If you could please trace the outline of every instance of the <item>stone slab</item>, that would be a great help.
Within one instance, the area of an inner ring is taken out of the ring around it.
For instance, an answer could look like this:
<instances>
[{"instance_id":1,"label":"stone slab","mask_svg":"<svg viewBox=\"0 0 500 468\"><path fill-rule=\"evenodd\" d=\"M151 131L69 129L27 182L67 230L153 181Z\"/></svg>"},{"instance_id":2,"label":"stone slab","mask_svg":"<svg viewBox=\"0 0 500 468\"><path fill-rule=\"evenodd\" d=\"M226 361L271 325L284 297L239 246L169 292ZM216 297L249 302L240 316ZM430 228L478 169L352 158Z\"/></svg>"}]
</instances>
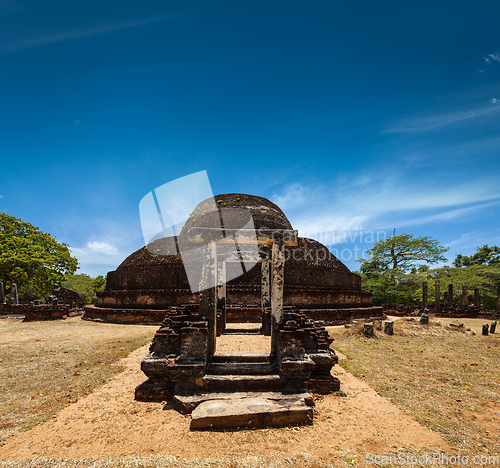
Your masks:
<instances>
[{"instance_id":1,"label":"stone slab","mask_svg":"<svg viewBox=\"0 0 500 468\"><path fill-rule=\"evenodd\" d=\"M277 401L280 400L285 400L301 401L310 406L314 406L313 396L309 392L299 393L269 392L238 392L224 393L220 392L208 393L199 393L186 395L176 394L173 397L173 405L176 410L183 414L187 414L192 413L197 406L206 401L215 400L227 400L247 398L260 398Z\"/></svg>"},{"instance_id":2,"label":"stone slab","mask_svg":"<svg viewBox=\"0 0 500 468\"><path fill-rule=\"evenodd\" d=\"M256 398L236 398L224 400L211 400L200 404L192 413L190 430L212 430L223 429L277 427L292 425L299 425L312 424L313 418L313 409L300 399L291 399L275 400L260 397Z\"/></svg>"}]
</instances>

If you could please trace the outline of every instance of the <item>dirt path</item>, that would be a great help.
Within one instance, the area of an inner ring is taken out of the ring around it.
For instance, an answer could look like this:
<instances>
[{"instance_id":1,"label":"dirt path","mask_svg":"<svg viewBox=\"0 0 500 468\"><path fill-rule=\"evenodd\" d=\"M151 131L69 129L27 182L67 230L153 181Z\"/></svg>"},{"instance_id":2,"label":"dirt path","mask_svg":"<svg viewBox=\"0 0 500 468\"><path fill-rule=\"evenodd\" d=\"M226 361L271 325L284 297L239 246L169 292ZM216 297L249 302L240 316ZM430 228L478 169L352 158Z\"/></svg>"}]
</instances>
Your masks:
<instances>
[{"instance_id":1,"label":"dirt path","mask_svg":"<svg viewBox=\"0 0 500 468\"><path fill-rule=\"evenodd\" d=\"M188 418L158 403L134 402L134 388L146 379L140 368L140 361L148 353L148 345L134 352L119 363L127 368L96 391L64 409L48 421L10 439L0 449L0 460L37 456L75 459L105 457L121 457L139 455L173 455L182 459L213 457L243 458L249 456L289 455L304 453L333 460L348 452L363 456L367 453L385 454L403 447L426 450L439 449L446 451L450 449L441 436L423 427L365 384L336 365L332 372L341 379L341 387L348 397L325 396L316 406L318 413L313 426L298 428L267 429L220 432L190 432ZM218 340L219 351L254 349L267 343L257 336L228 335L227 341Z\"/></svg>"}]
</instances>

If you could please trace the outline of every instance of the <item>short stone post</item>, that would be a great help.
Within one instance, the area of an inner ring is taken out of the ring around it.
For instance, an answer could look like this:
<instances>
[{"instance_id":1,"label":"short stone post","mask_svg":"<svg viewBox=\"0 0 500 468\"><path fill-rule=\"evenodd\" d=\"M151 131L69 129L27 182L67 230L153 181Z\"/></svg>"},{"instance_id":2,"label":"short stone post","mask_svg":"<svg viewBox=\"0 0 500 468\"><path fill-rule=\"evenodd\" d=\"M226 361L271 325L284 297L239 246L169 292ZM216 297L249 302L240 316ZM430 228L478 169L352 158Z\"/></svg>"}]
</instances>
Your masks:
<instances>
[{"instance_id":1,"label":"short stone post","mask_svg":"<svg viewBox=\"0 0 500 468\"><path fill-rule=\"evenodd\" d=\"M11 283L11 303L15 305L16 305L19 303L18 299L18 295L17 286L15 283Z\"/></svg>"},{"instance_id":2,"label":"short stone post","mask_svg":"<svg viewBox=\"0 0 500 468\"><path fill-rule=\"evenodd\" d=\"M476 288L474 291L474 306L476 307L480 307L481 303L479 291L480 290Z\"/></svg>"},{"instance_id":3,"label":"short stone post","mask_svg":"<svg viewBox=\"0 0 500 468\"><path fill-rule=\"evenodd\" d=\"M486 323L485 322L482 326L482 335L484 336L488 336L489 325Z\"/></svg>"},{"instance_id":4,"label":"short stone post","mask_svg":"<svg viewBox=\"0 0 500 468\"><path fill-rule=\"evenodd\" d=\"M490 333L492 334L495 333L496 329L497 322L494 319L491 323L490 329Z\"/></svg>"},{"instance_id":5,"label":"short stone post","mask_svg":"<svg viewBox=\"0 0 500 468\"><path fill-rule=\"evenodd\" d=\"M276 355L277 347L277 339L276 335L279 323L281 322L283 315L283 301L284 279L285 255L285 245L283 239L275 239L273 243L272 254L271 277L271 354Z\"/></svg>"},{"instance_id":6,"label":"short stone post","mask_svg":"<svg viewBox=\"0 0 500 468\"><path fill-rule=\"evenodd\" d=\"M385 321L385 323L384 332L389 335L393 335L394 333L394 322L392 321Z\"/></svg>"},{"instance_id":7,"label":"short stone post","mask_svg":"<svg viewBox=\"0 0 500 468\"><path fill-rule=\"evenodd\" d=\"M364 323L363 328L363 330L365 337L370 337L368 338L374 337L374 330L373 323Z\"/></svg>"},{"instance_id":8,"label":"short stone post","mask_svg":"<svg viewBox=\"0 0 500 468\"><path fill-rule=\"evenodd\" d=\"M0 282L0 304L6 304L5 298L5 294L4 283L2 282Z\"/></svg>"},{"instance_id":9,"label":"short stone post","mask_svg":"<svg viewBox=\"0 0 500 468\"><path fill-rule=\"evenodd\" d=\"M199 305L200 316L207 318L209 335L208 344L208 357L211 358L215 352L216 336L217 299L216 294L217 272L217 250L215 242L210 242L203 247L204 264L203 262L202 278L200 282Z\"/></svg>"},{"instance_id":10,"label":"short stone post","mask_svg":"<svg viewBox=\"0 0 500 468\"><path fill-rule=\"evenodd\" d=\"M422 289L423 292L422 297L423 307L424 309L427 308L428 304L428 284L427 282L423 282Z\"/></svg>"},{"instance_id":11,"label":"short stone post","mask_svg":"<svg viewBox=\"0 0 500 468\"><path fill-rule=\"evenodd\" d=\"M420 323L423 324L428 324L429 322L429 315L425 313L422 313L420 320Z\"/></svg>"},{"instance_id":12,"label":"short stone post","mask_svg":"<svg viewBox=\"0 0 500 468\"><path fill-rule=\"evenodd\" d=\"M468 288L467 286L463 286L462 291L462 307L466 308L469 307Z\"/></svg>"},{"instance_id":13,"label":"short stone post","mask_svg":"<svg viewBox=\"0 0 500 468\"><path fill-rule=\"evenodd\" d=\"M449 307L452 307L453 305L453 301L454 289L453 284L450 283L449 286L448 297L449 303Z\"/></svg>"},{"instance_id":14,"label":"short stone post","mask_svg":"<svg viewBox=\"0 0 500 468\"><path fill-rule=\"evenodd\" d=\"M435 310L439 309L440 307L440 301L441 297L440 288L440 281L436 281L435 286Z\"/></svg>"}]
</instances>

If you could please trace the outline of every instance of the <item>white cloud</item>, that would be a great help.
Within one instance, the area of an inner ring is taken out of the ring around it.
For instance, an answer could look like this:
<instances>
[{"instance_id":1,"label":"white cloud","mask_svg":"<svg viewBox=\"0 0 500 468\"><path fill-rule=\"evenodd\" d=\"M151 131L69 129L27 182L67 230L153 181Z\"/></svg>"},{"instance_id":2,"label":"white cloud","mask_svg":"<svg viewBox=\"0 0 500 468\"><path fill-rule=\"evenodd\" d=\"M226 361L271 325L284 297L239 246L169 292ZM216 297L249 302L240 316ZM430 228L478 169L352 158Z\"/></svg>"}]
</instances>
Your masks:
<instances>
[{"instance_id":1,"label":"white cloud","mask_svg":"<svg viewBox=\"0 0 500 468\"><path fill-rule=\"evenodd\" d=\"M101 253L105 255L114 255L118 252L117 248L111 245L104 242L94 241L92 242L88 242L87 244L87 248L94 252Z\"/></svg>"},{"instance_id":2,"label":"white cloud","mask_svg":"<svg viewBox=\"0 0 500 468\"><path fill-rule=\"evenodd\" d=\"M498 112L498 107L490 105L465 111L457 111L457 112L441 114L428 117L420 118L407 119L383 132L384 133L412 133L430 131L448 125L467 120L472 120L476 118L484 117L492 115Z\"/></svg>"},{"instance_id":3,"label":"white cloud","mask_svg":"<svg viewBox=\"0 0 500 468\"><path fill-rule=\"evenodd\" d=\"M500 102L500 100L496 99L497 98L492 98L491 100L492 104L495 104Z\"/></svg>"},{"instance_id":4,"label":"white cloud","mask_svg":"<svg viewBox=\"0 0 500 468\"><path fill-rule=\"evenodd\" d=\"M489 54L488 57L490 57L492 60L500 62L500 54L496 53L494 54Z\"/></svg>"},{"instance_id":5,"label":"white cloud","mask_svg":"<svg viewBox=\"0 0 500 468\"><path fill-rule=\"evenodd\" d=\"M483 58L488 65L491 65L491 60L489 58L485 57L483 57Z\"/></svg>"},{"instance_id":6,"label":"white cloud","mask_svg":"<svg viewBox=\"0 0 500 468\"><path fill-rule=\"evenodd\" d=\"M115 31L144 25L166 20L170 17L153 17L140 20L108 24L68 31L61 31L26 39L19 40L13 43L0 45L0 51L4 51L8 52L32 48L54 43L87 38Z\"/></svg>"},{"instance_id":7,"label":"white cloud","mask_svg":"<svg viewBox=\"0 0 500 468\"><path fill-rule=\"evenodd\" d=\"M495 177L479 179L444 187L440 180L435 182L414 178L409 180L407 172L391 167L384 171L367 172L351 178L342 176L323 186L316 184L312 190L307 185L294 183L284 189L282 198L279 194L272 195L271 200L279 205L279 200L293 200L288 195L293 189L293 193L308 193L306 208L298 206L296 210L292 203L287 209L282 206L294 228L299 230L299 235L320 240L333 237L328 234L337 231L372 230L398 228L467 217L486 208L500 203L500 187ZM369 180L370 184L353 186L350 180ZM430 211L429 215L421 215L422 210ZM323 193L318 198L315 193Z\"/></svg>"}]
</instances>

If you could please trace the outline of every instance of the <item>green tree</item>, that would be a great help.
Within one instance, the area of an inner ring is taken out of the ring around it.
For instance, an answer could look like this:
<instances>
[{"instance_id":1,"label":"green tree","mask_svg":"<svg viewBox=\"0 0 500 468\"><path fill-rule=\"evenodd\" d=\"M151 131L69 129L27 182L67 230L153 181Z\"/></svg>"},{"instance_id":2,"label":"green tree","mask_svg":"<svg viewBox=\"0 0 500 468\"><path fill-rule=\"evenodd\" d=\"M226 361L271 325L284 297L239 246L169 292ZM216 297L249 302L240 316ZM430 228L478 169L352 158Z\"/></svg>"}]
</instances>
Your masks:
<instances>
[{"instance_id":1,"label":"green tree","mask_svg":"<svg viewBox=\"0 0 500 468\"><path fill-rule=\"evenodd\" d=\"M395 230L391 237L377 241L367 252L370 255L368 259L357 259L361 264L359 275L361 275L364 289L373 293L373 304L381 304L387 302L395 302L412 305L419 302L417 292L421 287L422 282L427 280L429 273L429 264L447 260L443 255L448 249L439 245L438 241L428 237L415 237L411 234L404 234L396 235Z\"/></svg>"},{"instance_id":2,"label":"green tree","mask_svg":"<svg viewBox=\"0 0 500 468\"><path fill-rule=\"evenodd\" d=\"M457 267L465 267L475 265L481 265L500 266L500 247L496 246L489 247L487 244L481 247L477 247L476 253L470 256L464 256L460 254L457 255L453 263Z\"/></svg>"},{"instance_id":3,"label":"green tree","mask_svg":"<svg viewBox=\"0 0 500 468\"><path fill-rule=\"evenodd\" d=\"M41 231L36 227L13 216L5 213L0 213L0 279L4 284L7 291L12 283L16 283L21 299L29 299L39 297L47 298L51 293L55 283L61 283L65 275L74 273L79 265L77 259L71 256L71 252L66 244L57 242L55 238L48 233Z\"/></svg>"},{"instance_id":4,"label":"green tree","mask_svg":"<svg viewBox=\"0 0 500 468\"><path fill-rule=\"evenodd\" d=\"M447 260L442 254L446 252L448 248L440 246L438 241L429 237L414 237L413 234L404 234L396 235L394 230L393 236L375 242L374 247L365 251L371 256L367 259L357 259L362 263L361 270L367 272L375 270L388 270L405 272L413 268L417 268L422 261L431 264Z\"/></svg>"},{"instance_id":5,"label":"green tree","mask_svg":"<svg viewBox=\"0 0 500 468\"><path fill-rule=\"evenodd\" d=\"M83 299L86 304L90 304L95 303L96 299L97 299L96 292L104 289L106 281L106 278L100 275L95 278L93 278L85 274L74 274L72 275L67 275L61 285L65 288L78 293Z\"/></svg>"}]
</instances>

